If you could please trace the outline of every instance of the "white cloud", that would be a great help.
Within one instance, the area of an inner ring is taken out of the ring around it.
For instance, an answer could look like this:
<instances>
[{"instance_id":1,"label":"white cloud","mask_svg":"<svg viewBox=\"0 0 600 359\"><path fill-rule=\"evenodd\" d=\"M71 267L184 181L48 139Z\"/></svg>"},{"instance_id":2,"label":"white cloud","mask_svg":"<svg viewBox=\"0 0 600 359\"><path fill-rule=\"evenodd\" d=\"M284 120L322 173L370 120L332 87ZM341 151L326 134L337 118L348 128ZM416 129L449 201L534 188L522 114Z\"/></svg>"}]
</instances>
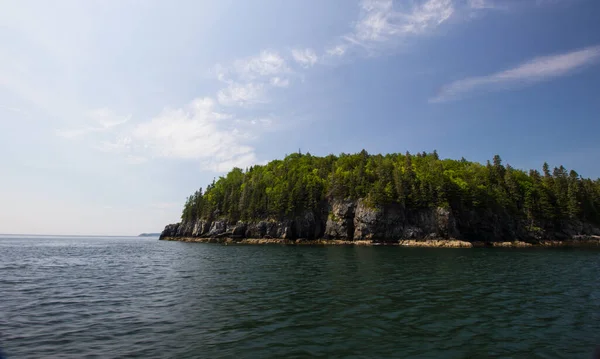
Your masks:
<instances>
[{"instance_id":1,"label":"white cloud","mask_svg":"<svg viewBox=\"0 0 600 359\"><path fill-rule=\"evenodd\" d=\"M290 85L290 81L288 79L279 77L274 77L270 79L270 84L275 87L287 87Z\"/></svg>"},{"instance_id":2,"label":"white cloud","mask_svg":"<svg viewBox=\"0 0 600 359\"><path fill-rule=\"evenodd\" d=\"M118 116L110 110L106 108L97 109L93 110L88 113L88 117L99 124L103 128L109 129L114 127L125 123L129 121L131 117L129 116Z\"/></svg>"},{"instance_id":3,"label":"white cloud","mask_svg":"<svg viewBox=\"0 0 600 359\"><path fill-rule=\"evenodd\" d=\"M310 47L305 49L292 49L292 55L295 61L304 67L309 67L314 65L318 60L316 53Z\"/></svg>"},{"instance_id":4,"label":"white cloud","mask_svg":"<svg viewBox=\"0 0 600 359\"><path fill-rule=\"evenodd\" d=\"M217 98L220 104L228 106L243 106L266 102L264 95L264 86L259 83L249 83L245 84L231 83L225 88L220 90L217 94Z\"/></svg>"},{"instance_id":5,"label":"white cloud","mask_svg":"<svg viewBox=\"0 0 600 359\"><path fill-rule=\"evenodd\" d=\"M325 55L330 57L348 54L349 50L354 47L365 49L372 55L383 48L390 48L407 39L430 34L451 19L471 19L476 15L489 10L506 10L512 8L529 6L544 3L557 3L571 0L525 0L521 1L505 0L416 0L404 1L382 0L361 0L360 5L360 14L358 19L353 25L353 30L342 36L334 46L325 49Z\"/></svg>"},{"instance_id":6,"label":"white cloud","mask_svg":"<svg viewBox=\"0 0 600 359\"><path fill-rule=\"evenodd\" d=\"M198 98L185 108L175 109L167 109L150 121L139 124L133 128L129 134L118 139L114 143L103 143L103 150L122 153L129 153L133 159L150 156L160 158L198 160L203 168L220 172L229 170L234 166L245 167L257 162L254 148L245 144L246 140L244 135L231 126L230 116L222 113L216 112L214 100L207 98Z\"/></svg>"},{"instance_id":7,"label":"white cloud","mask_svg":"<svg viewBox=\"0 0 600 359\"><path fill-rule=\"evenodd\" d=\"M130 125L111 141L104 141L95 146L100 151L121 153L126 162L133 164L144 163L152 158L165 158L199 160L202 168L225 172L233 166L244 167L258 162L254 148L248 144L261 131L273 130L273 122L267 117L241 120L236 108L269 102L267 96L270 90L290 87L290 77L303 75L297 69L306 69L320 62L319 57L312 48L292 49L288 60L275 50L262 50L256 55L235 60L227 65L217 64L214 68L215 76L225 85L211 97L198 98L186 107L166 110L149 121ZM370 50L385 43L394 44L394 40L428 33L449 19L456 10L452 0L422 0L405 3L395 3L390 0L363 0L361 4L361 14L351 33L343 37L343 41L325 49L323 58L345 56L354 46ZM485 77L461 80L447 86L434 102L485 84L516 81L521 77L538 78L555 75L535 75L531 68L546 58L541 58L515 69ZM107 109L98 109L87 114L87 118L92 124L76 129L64 129L56 132L63 137L72 138L98 132L106 133L128 121L129 117L117 116ZM489 8L493 5L490 0L465 0L461 6L474 10ZM216 108L217 104L229 107L227 115ZM297 65L294 71L287 62Z\"/></svg>"},{"instance_id":8,"label":"white cloud","mask_svg":"<svg viewBox=\"0 0 600 359\"><path fill-rule=\"evenodd\" d=\"M448 19L454 13L454 8L451 0L428 0L415 5L407 11L394 10L394 3L390 0L364 0L361 4L362 16L356 24L353 33L344 37L348 42L352 44L368 47L390 40L395 37L400 37L415 34L423 33L436 27Z\"/></svg>"},{"instance_id":9,"label":"white cloud","mask_svg":"<svg viewBox=\"0 0 600 359\"><path fill-rule=\"evenodd\" d=\"M199 161L202 168L219 172L229 171L233 166L244 167L258 163L254 148L247 143L256 139L260 132L273 129L273 121L267 117L257 117L242 120L244 111L239 111L239 107L247 107L251 105L270 102L267 96L269 89L289 87L290 83L288 76L293 74L286 61L279 53L271 50L265 50L256 55L234 61L229 65L216 65L213 69L215 75L224 85L213 97L200 97L186 107L166 110L148 121L133 125L110 141L104 141L95 146L96 150L121 154L128 163L137 164L156 158L195 160ZM100 120L95 121L105 126L111 126L118 121ZM228 114L218 109L218 105L228 107ZM95 115L102 118L103 112L97 111ZM82 132L91 131L85 128L76 131Z\"/></svg>"},{"instance_id":10,"label":"white cloud","mask_svg":"<svg viewBox=\"0 0 600 359\"><path fill-rule=\"evenodd\" d=\"M100 151L105 152L123 153L132 149L132 141L131 137L127 136L119 135L116 140L112 141L103 141L98 144L100 145L92 146Z\"/></svg>"},{"instance_id":11,"label":"white cloud","mask_svg":"<svg viewBox=\"0 0 600 359\"><path fill-rule=\"evenodd\" d=\"M360 3L361 13L359 19L354 25L351 33L342 37L342 41L325 49L323 60L346 55L351 48L358 46L369 50L400 37L424 33L435 28L450 18L454 11L452 0L428 0L413 2L408 6L400 4L401 9L395 9L392 0L364 0ZM279 52L271 49L263 50L256 55L236 60L227 65L217 64L212 70L217 79L227 84L227 87L220 89L216 95L217 102L225 106L239 106L244 107L252 104L269 102L266 96L270 89L290 87L290 76L303 76L298 68L306 69L320 63L320 58L312 48L296 48L291 50L290 62L300 66L293 69ZM478 6L485 0L469 0L480 2Z\"/></svg>"},{"instance_id":12,"label":"white cloud","mask_svg":"<svg viewBox=\"0 0 600 359\"><path fill-rule=\"evenodd\" d=\"M547 80L566 75L585 66L598 62L600 59L600 46L592 46L583 49L561 54L539 57L533 59L516 67L507 70L484 76L471 77L456 81L444 86L441 90L430 102L441 102L451 100L467 93L475 91L509 89L515 86L531 84Z\"/></svg>"},{"instance_id":13,"label":"white cloud","mask_svg":"<svg viewBox=\"0 0 600 359\"><path fill-rule=\"evenodd\" d=\"M234 71L236 75L245 80L253 80L258 78L275 76L290 71L285 60L278 52L270 50L262 50L259 55L237 60L233 64L233 68L227 71L228 72Z\"/></svg>"},{"instance_id":14,"label":"white cloud","mask_svg":"<svg viewBox=\"0 0 600 359\"><path fill-rule=\"evenodd\" d=\"M93 124L77 129L60 129L56 131L56 134L61 137L68 138L74 138L97 132L106 132L118 126L126 123L130 120L131 116L119 116L115 114L110 110L105 108L90 111L84 116L88 122Z\"/></svg>"},{"instance_id":15,"label":"white cloud","mask_svg":"<svg viewBox=\"0 0 600 359\"><path fill-rule=\"evenodd\" d=\"M142 164L148 162L148 158L142 156L132 155L128 155L125 159L127 163L132 164Z\"/></svg>"},{"instance_id":16,"label":"white cloud","mask_svg":"<svg viewBox=\"0 0 600 359\"><path fill-rule=\"evenodd\" d=\"M240 82L260 81L289 72L290 70L286 61L277 51L269 50L262 50L258 55L237 59L228 65L216 64L212 71L218 80L227 83L231 83L235 81Z\"/></svg>"},{"instance_id":17,"label":"white cloud","mask_svg":"<svg viewBox=\"0 0 600 359\"><path fill-rule=\"evenodd\" d=\"M56 135L66 138L73 138L88 134L94 132L100 131L101 129L102 128L89 127L88 128L76 129L62 129L56 130Z\"/></svg>"},{"instance_id":18,"label":"white cloud","mask_svg":"<svg viewBox=\"0 0 600 359\"><path fill-rule=\"evenodd\" d=\"M230 75L230 71L228 68L221 64L216 64L212 70L212 72L216 78L220 81L224 82L228 82L228 76Z\"/></svg>"},{"instance_id":19,"label":"white cloud","mask_svg":"<svg viewBox=\"0 0 600 359\"><path fill-rule=\"evenodd\" d=\"M0 105L0 109L1 109L18 114L20 114L27 115L28 113L20 108L7 106Z\"/></svg>"},{"instance_id":20,"label":"white cloud","mask_svg":"<svg viewBox=\"0 0 600 359\"><path fill-rule=\"evenodd\" d=\"M422 33L436 27L450 18L454 11L454 8L451 0L428 0L421 6L414 8L412 13L407 16L407 22L402 27L402 31L409 33Z\"/></svg>"},{"instance_id":21,"label":"white cloud","mask_svg":"<svg viewBox=\"0 0 600 359\"><path fill-rule=\"evenodd\" d=\"M533 7L539 7L549 5L556 5L562 3L568 4L570 2L579 1L577 0L524 0L520 1L508 0L467 0L466 2L467 8L475 11L490 10L498 10L502 11L523 9Z\"/></svg>"},{"instance_id":22,"label":"white cloud","mask_svg":"<svg viewBox=\"0 0 600 359\"><path fill-rule=\"evenodd\" d=\"M492 3L488 0L468 0L468 4L471 8L476 9L482 9L493 8L495 7L493 3Z\"/></svg>"},{"instance_id":23,"label":"white cloud","mask_svg":"<svg viewBox=\"0 0 600 359\"><path fill-rule=\"evenodd\" d=\"M372 0L366 0L361 3L362 12L363 12L360 20L355 24L355 33L348 36L349 40L360 44L363 41L381 41L386 39L388 35L395 33L397 31L396 26L392 23L393 11L393 4L391 0L380 1Z\"/></svg>"},{"instance_id":24,"label":"white cloud","mask_svg":"<svg viewBox=\"0 0 600 359\"><path fill-rule=\"evenodd\" d=\"M348 46L342 45L337 45L326 50L326 54L330 56L341 56L345 54L347 47Z\"/></svg>"},{"instance_id":25,"label":"white cloud","mask_svg":"<svg viewBox=\"0 0 600 359\"><path fill-rule=\"evenodd\" d=\"M548 4L554 4L562 2L573 1L571 0L536 0L536 5L540 6Z\"/></svg>"},{"instance_id":26,"label":"white cloud","mask_svg":"<svg viewBox=\"0 0 600 359\"><path fill-rule=\"evenodd\" d=\"M214 67L213 72L220 81L224 82L227 86L219 90L216 95L217 101L222 105L231 107L235 106L244 107L255 104L268 102L267 93L270 88L284 88L289 86L290 82L288 78L284 77L293 73L286 61L278 52L271 50L263 50L257 55L247 57L233 61L230 65L224 65L218 64Z\"/></svg>"},{"instance_id":27,"label":"white cloud","mask_svg":"<svg viewBox=\"0 0 600 359\"><path fill-rule=\"evenodd\" d=\"M262 119L251 120L250 122L253 126L257 125L261 125L266 127L270 127L273 123L273 120L269 118L260 118Z\"/></svg>"}]
</instances>

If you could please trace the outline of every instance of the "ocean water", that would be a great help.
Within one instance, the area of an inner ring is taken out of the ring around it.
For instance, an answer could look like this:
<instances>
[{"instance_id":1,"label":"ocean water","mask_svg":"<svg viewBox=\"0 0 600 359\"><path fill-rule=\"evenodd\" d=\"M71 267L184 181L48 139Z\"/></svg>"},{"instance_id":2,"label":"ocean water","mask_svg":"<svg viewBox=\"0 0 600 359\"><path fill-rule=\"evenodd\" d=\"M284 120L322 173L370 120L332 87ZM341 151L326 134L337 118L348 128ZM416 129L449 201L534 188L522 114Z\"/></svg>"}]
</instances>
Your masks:
<instances>
[{"instance_id":1,"label":"ocean water","mask_svg":"<svg viewBox=\"0 0 600 359\"><path fill-rule=\"evenodd\" d=\"M513 249L450 249L336 246L326 247L272 245L268 246L203 244L159 241L155 238L79 237L20 237L0 236L0 346L7 358L305 358L590 358L600 342L600 251L587 250Z\"/></svg>"}]
</instances>

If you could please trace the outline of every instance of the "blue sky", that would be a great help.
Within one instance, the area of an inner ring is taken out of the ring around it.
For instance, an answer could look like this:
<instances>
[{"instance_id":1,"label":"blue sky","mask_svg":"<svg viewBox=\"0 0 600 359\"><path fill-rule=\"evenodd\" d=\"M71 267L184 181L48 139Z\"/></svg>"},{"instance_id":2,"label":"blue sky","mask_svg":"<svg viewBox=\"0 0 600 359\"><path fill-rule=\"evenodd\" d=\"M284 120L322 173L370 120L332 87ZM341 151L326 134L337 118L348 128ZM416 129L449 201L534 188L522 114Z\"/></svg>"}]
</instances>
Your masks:
<instances>
[{"instance_id":1,"label":"blue sky","mask_svg":"<svg viewBox=\"0 0 600 359\"><path fill-rule=\"evenodd\" d=\"M348 0L158 1L65 1L0 0L0 233L65 234L134 234L161 230L165 224L178 221L185 196L232 168L267 162L299 150L317 155L365 150L371 153L437 151L443 157L468 159L483 162L498 152L506 162L517 168L540 168L543 161L572 168L587 177L600 177L600 15L600 2L593 0L468 0L352 1Z\"/></svg>"}]
</instances>

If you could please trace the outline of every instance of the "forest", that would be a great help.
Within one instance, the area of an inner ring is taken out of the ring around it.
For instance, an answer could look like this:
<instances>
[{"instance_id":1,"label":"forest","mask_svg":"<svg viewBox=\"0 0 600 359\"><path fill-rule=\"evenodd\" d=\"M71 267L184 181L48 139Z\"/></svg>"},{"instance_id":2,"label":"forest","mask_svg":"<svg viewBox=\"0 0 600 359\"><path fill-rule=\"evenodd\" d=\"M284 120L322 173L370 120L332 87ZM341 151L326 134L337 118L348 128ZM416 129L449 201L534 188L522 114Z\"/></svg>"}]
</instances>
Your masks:
<instances>
[{"instance_id":1,"label":"forest","mask_svg":"<svg viewBox=\"0 0 600 359\"><path fill-rule=\"evenodd\" d=\"M454 212L489 210L526 221L531 230L539 226L559 226L566 221L577 220L600 225L600 180L582 178L575 170L568 170L562 166L551 168L545 162L540 171L534 169L526 171L503 164L498 154L485 164L465 160L441 159L435 150L431 153L371 155L364 150L355 154L330 155L321 157L298 153L288 155L282 160L274 160L265 165L258 165L245 169L235 168L206 187L204 191L200 189L187 198L181 217L183 221L224 218L232 222L265 219L279 220L301 214L307 210L317 210L333 199L366 199L371 206L398 204L413 209L440 207L450 208Z\"/></svg>"}]
</instances>

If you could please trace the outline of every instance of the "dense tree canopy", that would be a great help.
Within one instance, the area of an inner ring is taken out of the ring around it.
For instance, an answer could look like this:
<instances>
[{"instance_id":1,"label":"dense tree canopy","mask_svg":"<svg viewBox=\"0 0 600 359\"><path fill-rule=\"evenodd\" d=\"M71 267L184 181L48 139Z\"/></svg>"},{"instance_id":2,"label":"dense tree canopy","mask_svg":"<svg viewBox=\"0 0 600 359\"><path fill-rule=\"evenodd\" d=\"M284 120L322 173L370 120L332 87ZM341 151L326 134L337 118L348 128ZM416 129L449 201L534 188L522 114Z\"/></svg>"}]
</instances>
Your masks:
<instances>
[{"instance_id":1,"label":"dense tree canopy","mask_svg":"<svg viewBox=\"0 0 600 359\"><path fill-rule=\"evenodd\" d=\"M493 210L526 220L533 227L541 223L559 223L565 220L580 220L600 225L600 180L584 179L573 170L569 171L562 166L552 169L544 162L542 173L532 169L528 172L503 165L500 156L496 156L485 165L465 160L440 159L437 153L370 155L364 150L359 153L320 157L297 153L261 166L254 166L244 170L236 168L208 186L204 192L200 189L186 200L181 220L226 218L232 221L270 218L279 219L296 215L308 209L318 209L325 199L340 198L365 198L374 205L396 203L411 208L448 207L455 211L478 210Z\"/></svg>"}]
</instances>

